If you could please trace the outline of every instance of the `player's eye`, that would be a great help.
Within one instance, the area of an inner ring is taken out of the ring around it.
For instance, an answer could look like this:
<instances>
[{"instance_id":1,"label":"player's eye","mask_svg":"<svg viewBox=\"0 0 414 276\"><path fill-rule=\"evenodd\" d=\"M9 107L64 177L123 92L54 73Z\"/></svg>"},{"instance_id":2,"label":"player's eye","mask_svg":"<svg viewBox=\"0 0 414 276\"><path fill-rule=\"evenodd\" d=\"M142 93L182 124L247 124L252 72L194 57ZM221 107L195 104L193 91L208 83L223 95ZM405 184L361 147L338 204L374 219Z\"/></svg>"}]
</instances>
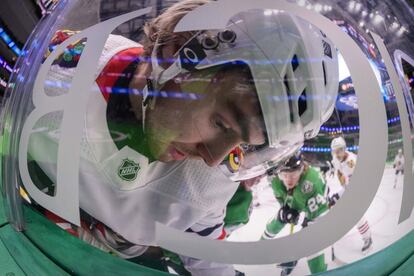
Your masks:
<instances>
[{"instance_id":1,"label":"player's eye","mask_svg":"<svg viewBox=\"0 0 414 276\"><path fill-rule=\"evenodd\" d=\"M229 125L218 115L216 116L215 116L213 120L213 124L215 128L219 128L222 131L226 133L227 132L231 129L230 125Z\"/></svg>"}]
</instances>

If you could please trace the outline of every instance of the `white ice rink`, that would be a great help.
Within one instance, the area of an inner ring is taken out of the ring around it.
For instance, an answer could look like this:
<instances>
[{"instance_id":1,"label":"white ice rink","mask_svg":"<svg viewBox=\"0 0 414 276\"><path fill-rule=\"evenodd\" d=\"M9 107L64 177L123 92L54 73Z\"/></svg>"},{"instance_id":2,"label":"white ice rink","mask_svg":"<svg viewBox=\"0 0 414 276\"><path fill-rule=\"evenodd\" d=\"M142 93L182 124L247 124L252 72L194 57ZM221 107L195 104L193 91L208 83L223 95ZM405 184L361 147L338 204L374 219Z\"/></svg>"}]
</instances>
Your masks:
<instances>
[{"instance_id":1,"label":"white ice rink","mask_svg":"<svg viewBox=\"0 0 414 276\"><path fill-rule=\"evenodd\" d=\"M414 220L413 216L402 224L398 225L398 219L402 197L403 181L403 177L399 176L397 188L393 189L394 179L394 168L387 166L380 186L377 194L366 214L372 233L373 243L373 248L366 256L376 252L395 242L414 228ZM267 222L278 210L278 204L274 198L272 190L265 180L258 185L260 206L254 208L249 223L245 226L233 232L229 239L231 241L252 241L259 240ZM325 249L325 259L328 265L328 270L335 268L344 264L351 263L365 257L361 252L363 243L357 229L354 228L335 244L336 261L331 261L331 248ZM234 266L237 269L246 273L246 275L255 276L280 275L280 269L273 265L257 265L253 266L239 265ZM298 263L294 271L289 275L305 275L310 274L306 259L302 259ZM331 190L336 190L339 186L336 176L328 178L328 184ZM290 226L286 226L278 236L288 235L290 230Z\"/></svg>"}]
</instances>

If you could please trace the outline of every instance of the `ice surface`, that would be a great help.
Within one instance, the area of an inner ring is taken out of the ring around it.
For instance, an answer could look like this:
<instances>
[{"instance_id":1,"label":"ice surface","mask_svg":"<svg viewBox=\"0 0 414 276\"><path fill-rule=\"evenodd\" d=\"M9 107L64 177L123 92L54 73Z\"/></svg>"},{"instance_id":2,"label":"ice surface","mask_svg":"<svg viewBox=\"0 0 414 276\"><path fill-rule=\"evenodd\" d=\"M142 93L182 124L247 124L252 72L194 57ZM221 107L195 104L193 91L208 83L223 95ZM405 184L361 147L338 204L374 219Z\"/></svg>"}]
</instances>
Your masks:
<instances>
[{"instance_id":1,"label":"ice surface","mask_svg":"<svg viewBox=\"0 0 414 276\"><path fill-rule=\"evenodd\" d=\"M393 189L394 179L394 169L388 165L384 172L383 178L377 194L365 215L369 223L372 232L373 244L373 249L364 256L361 252L363 243L356 226L334 245L336 258L336 262L331 260L331 248L324 249L325 259L328 265L328 269L332 269L342 265L354 262L372 254L382 249L395 242L414 228L414 219L413 217L398 226L398 219L402 197L403 183L403 177L399 176L397 188ZM277 211L279 206L274 197L271 187L267 184L267 180L262 180L257 189L258 201L260 205L254 208L249 222L247 225L237 230L229 237L229 241L254 241L259 240L267 222ZM241 265L235 265L236 269L242 271L251 276L262 275L280 275L280 269L274 264L270 265L255 265L251 266ZM301 259L291 275L305 275L310 274L306 259ZM336 175L327 179L328 184L332 193L340 188ZM279 235L280 236L289 235L290 227L285 227ZM295 227L297 232L299 227Z\"/></svg>"}]
</instances>

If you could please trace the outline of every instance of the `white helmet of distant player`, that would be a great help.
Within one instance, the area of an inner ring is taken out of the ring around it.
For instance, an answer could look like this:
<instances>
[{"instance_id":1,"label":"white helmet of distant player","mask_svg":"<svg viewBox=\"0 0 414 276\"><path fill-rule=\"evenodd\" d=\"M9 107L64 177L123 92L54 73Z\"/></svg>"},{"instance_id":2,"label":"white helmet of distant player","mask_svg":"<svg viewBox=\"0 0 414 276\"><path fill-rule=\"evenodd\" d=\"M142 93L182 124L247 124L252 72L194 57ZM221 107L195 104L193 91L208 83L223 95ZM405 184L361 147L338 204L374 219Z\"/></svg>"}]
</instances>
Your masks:
<instances>
[{"instance_id":1,"label":"white helmet of distant player","mask_svg":"<svg viewBox=\"0 0 414 276\"><path fill-rule=\"evenodd\" d=\"M333 139L331 143L331 150L334 151L340 149L346 149L346 143L343 137L338 137L334 139Z\"/></svg>"},{"instance_id":2,"label":"white helmet of distant player","mask_svg":"<svg viewBox=\"0 0 414 276\"><path fill-rule=\"evenodd\" d=\"M176 53L174 57L175 61L165 69L158 58L159 48L163 44L157 42L152 55L152 84L156 90L182 73L192 72L216 66L241 63L249 67L261 107L268 145L259 147L241 147L244 156L238 156L236 161L242 161L236 170L229 170L233 180L247 179L261 174L281 160L295 152L302 146L304 140L316 137L322 124L331 116L336 100L338 89L338 65L337 50L329 39L317 28L304 20L282 11L267 13L262 10L250 10L238 14L230 19L225 28L220 30L195 30L193 35Z\"/></svg>"}]
</instances>

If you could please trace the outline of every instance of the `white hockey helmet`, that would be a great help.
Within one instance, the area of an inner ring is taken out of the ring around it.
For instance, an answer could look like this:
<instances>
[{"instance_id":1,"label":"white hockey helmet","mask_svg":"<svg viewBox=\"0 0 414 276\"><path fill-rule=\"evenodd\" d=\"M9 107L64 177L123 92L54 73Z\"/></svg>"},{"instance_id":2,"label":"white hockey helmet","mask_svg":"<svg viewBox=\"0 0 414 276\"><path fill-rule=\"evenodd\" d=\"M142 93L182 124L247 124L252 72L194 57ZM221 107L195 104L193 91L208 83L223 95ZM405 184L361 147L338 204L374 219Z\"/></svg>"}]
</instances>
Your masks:
<instances>
[{"instance_id":1,"label":"white hockey helmet","mask_svg":"<svg viewBox=\"0 0 414 276\"><path fill-rule=\"evenodd\" d=\"M339 149L346 149L346 142L343 137L336 137L338 138L334 138L331 143L331 147L332 151Z\"/></svg>"},{"instance_id":2,"label":"white hockey helmet","mask_svg":"<svg viewBox=\"0 0 414 276\"><path fill-rule=\"evenodd\" d=\"M230 19L225 29L221 30L200 30L179 49L175 56L175 61L168 68L163 68L157 58L158 48L156 44L152 56L152 78L155 88L159 88L168 81L173 79L180 74L231 63L243 63L249 67L260 103L267 136L267 147L259 147L271 151L264 154L255 152L253 159L249 159L246 153L243 158L244 162L237 172L231 172L238 175L232 179L244 179L253 177L265 172L268 168L273 167L275 163L297 151L303 144L303 140L315 137L318 133L322 124L329 118L333 111L338 91L338 62L337 51L333 44L319 29L307 22L282 11L269 13L262 10L250 10L239 14ZM242 173L243 169L252 172L247 174ZM260 163L266 166L255 167Z\"/></svg>"}]
</instances>

